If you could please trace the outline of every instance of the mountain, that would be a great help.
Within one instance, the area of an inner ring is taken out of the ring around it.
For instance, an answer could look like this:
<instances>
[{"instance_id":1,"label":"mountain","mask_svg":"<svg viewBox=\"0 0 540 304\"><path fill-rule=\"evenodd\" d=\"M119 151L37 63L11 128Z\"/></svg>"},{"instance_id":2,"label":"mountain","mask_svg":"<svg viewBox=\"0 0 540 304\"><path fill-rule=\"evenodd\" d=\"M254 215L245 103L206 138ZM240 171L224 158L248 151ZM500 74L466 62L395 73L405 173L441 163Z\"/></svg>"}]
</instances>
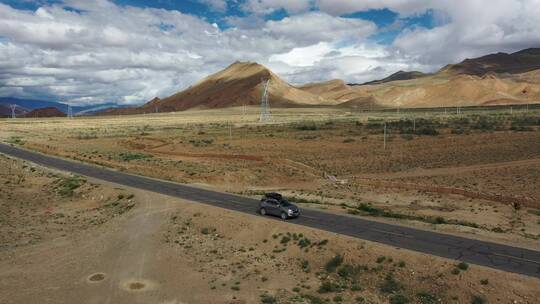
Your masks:
<instances>
[{"instance_id":1,"label":"mountain","mask_svg":"<svg viewBox=\"0 0 540 304\"><path fill-rule=\"evenodd\" d=\"M263 81L270 80L268 91L269 101L272 106L290 107L299 106L328 105L334 105L338 102L297 88L285 82L264 66L253 62L235 62L223 70L207 77L183 91L162 99L156 98L137 108L113 110L106 114L124 114L147 113L180 111L190 109L220 108L247 105L255 105L260 104L264 88Z\"/></svg>"},{"instance_id":2,"label":"mountain","mask_svg":"<svg viewBox=\"0 0 540 304\"><path fill-rule=\"evenodd\" d=\"M15 104L20 107L29 111L36 109L47 108L53 107L65 113L69 112L68 111L68 105L63 103L47 101L27 99L23 99L8 97L0 97L0 106L4 106L9 108L9 105ZM83 106L73 106L72 109L73 113L77 116L86 115L91 115L100 111L104 109L113 107L117 107L117 105L112 103L106 103L106 104ZM9 110L9 115L11 115L11 110Z\"/></svg>"},{"instance_id":3,"label":"mountain","mask_svg":"<svg viewBox=\"0 0 540 304\"><path fill-rule=\"evenodd\" d=\"M418 71L399 71L395 73L394 73L387 77L382 79L363 83L363 84L360 85L371 85L380 84L393 81L407 80L414 79L427 76L428 75ZM353 85L359 85L357 84L350 84Z\"/></svg>"},{"instance_id":4,"label":"mountain","mask_svg":"<svg viewBox=\"0 0 540 304\"><path fill-rule=\"evenodd\" d=\"M66 114L59 110L55 107L47 107L43 108L35 109L25 114L25 117L30 118L36 118L57 117L66 117Z\"/></svg>"},{"instance_id":5,"label":"mountain","mask_svg":"<svg viewBox=\"0 0 540 304\"><path fill-rule=\"evenodd\" d=\"M499 53L491 54L477 58L470 59L466 59L460 63L447 65L440 70L439 73L462 74L481 76L491 73L495 73L499 74L503 73L516 74L532 71L540 68L540 48L529 48L511 54L503 53Z\"/></svg>"},{"instance_id":6,"label":"mountain","mask_svg":"<svg viewBox=\"0 0 540 304\"><path fill-rule=\"evenodd\" d=\"M0 102L0 118L11 117L12 115L12 111L10 106L5 104L1 104ZM19 107L18 106L15 110L16 117L20 117L25 115L29 110L25 108Z\"/></svg>"},{"instance_id":7,"label":"mountain","mask_svg":"<svg viewBox=\"0 0 540 304\"><path fill-rule=\"evenodd\" d=\"M361 85L346 85L335 80L327 82L306 85L301 88L313 93L330 98L336 98L341 102L340 107L348 107L358 109L381 107L441 107L512 104L539 103L540 99L540 48L531 48L510 54L502 53L491 54L477 58L467 59L459 63L447 65L434 74L425 74L418 72L406 72L400 71L380 80L368 82Z\"/></svg>"}]
</instances>

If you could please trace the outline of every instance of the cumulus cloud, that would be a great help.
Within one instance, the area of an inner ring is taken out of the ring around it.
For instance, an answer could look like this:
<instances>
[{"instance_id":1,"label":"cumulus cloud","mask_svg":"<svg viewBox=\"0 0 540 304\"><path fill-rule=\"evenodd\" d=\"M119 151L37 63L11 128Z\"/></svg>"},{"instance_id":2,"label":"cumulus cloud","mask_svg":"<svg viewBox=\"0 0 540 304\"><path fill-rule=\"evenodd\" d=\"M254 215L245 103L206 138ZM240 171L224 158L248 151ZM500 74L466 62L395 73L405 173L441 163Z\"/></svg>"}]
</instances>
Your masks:
<instances>
[{"instance_id":1,"label":"cumulus cloud","mask_svg":"<svg viewBox=\"0 0 540 304\"><path fill-rule=\"evenodd\" d=\"M297 0L293 1L289 0L248 0L241 6L245 10L254 13L258 15L262 15L269 14L277 10L283 9L289 13L293 14L305 12L309 10L311 6L311 0Z\"/></svg>"},{"instance_id":2,"label":"cumulus cloud","mask_svg":"<svg viewBox=\"0 0 540 304\"><path fill-rule=\"evenodd\" d=\"M540 45L540 24L536 21L540 12L540 0L494 0L488 5L479 0L460 1L442 0L438 1L416 0L349 1L311 0L248 0L240 2L246 16L226 17L229 28L222 29L200 17L171 10L120 6L108 0L65 0L54 4L42 4L36 11L19 10L0 3L0 95L76 102L82 104L106 102L141 103L156 96L165 97L190 85L206 75L218 71L236 60L251 60L267 65L288 81L300 83L340 78L350 82L362 82L384 77L399 70L433 71L446 64L497 51L512 51ZM401 18L423 14L429 9L437 20L435 27L430 29L418 26L404 28L391 44L377 44L369 38L380 31L374 23L364 20L339 17L343 14L372 9L387 8L398 13ZM228 8L226 0L198 0L216 11L225 12ZM264 16L284 9L290 16L277 21L265 20Z\"/></svg>"}]
</instances>

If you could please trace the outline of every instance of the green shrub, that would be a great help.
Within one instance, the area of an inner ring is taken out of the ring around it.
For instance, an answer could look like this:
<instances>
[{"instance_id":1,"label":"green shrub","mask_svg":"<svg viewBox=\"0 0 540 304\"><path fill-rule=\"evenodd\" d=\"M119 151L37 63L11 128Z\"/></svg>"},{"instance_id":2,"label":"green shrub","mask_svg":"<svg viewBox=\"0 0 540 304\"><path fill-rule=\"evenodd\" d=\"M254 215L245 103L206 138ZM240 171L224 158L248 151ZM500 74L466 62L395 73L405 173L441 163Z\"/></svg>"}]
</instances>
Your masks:
<instances>
[{"instance_id":1,"label":"green shrub","mask_svg":"<svg viewBox=\"0 0 540 304\"><path fill-rule=\"evenodd\" d=\"M323 293L336 292L341 290L341 289L339 285L333 282L326 280L321 283L321 285L318 290L319 293Z\"/></svg>"},{"instance_id":2,"label":"green shrub","mask_svg":"<svg viewBox=\"0 0 540 304\"><path fill-rule=\"evenodd\" d=\"M343 262L343 256L339 254L337 254L330 260L326 263L325 268L327 272L334 272Z\"/></svg>"},{"instance_id":3,"label":"green shrub","mask_svg":"<svg viewBox=\"0 0 540 304\"><path fill-rule=\"evenodd\" d=\"M65 196L72 196L75 190L82 186L86 181L80 178L76 177L69 177L71 178L66 178L61 180L58 186L57 190L60 195Z\"/></svg>"},{"instance_id":4,"label":"green shrub","mask_svg":"<svg viewBox=\"0 0 540 304\"><path fill-rule=\"evenodd\" d=\"M260 297L261 303L266 304L272 304L277 303L277 300L273 296L266 294L261 294Z\"/></svg>"},{"instance_id":5,"label":"green shrub","mask_svg":"<svg viewBox=\"0 0 540 304\"><path fill-rule=\"evenodd\" d=\"M405 296L400 294L398 294L391 297L390 298L390 304L405 304L409 303L409 299Z\"/></svg>"},{"instance_id":6,"label":"green shrub","mask_svg":"<svg viewBox=\"0 0 540 304\"><path fill-rule=\"evenodd\" d=\"M472 304L482 304L486 303L486 299L484 297L480 296L473 296L471 303Z\"/></svg>"},{"instance_id":7,"label":"green shrub","mask_svg":"<svg viewBox=\"0 0 540 304\"><path fill-rule=\"evenodd\" d=\"M464 270L464 271L468 269L469 267L469 265L468 264L464 262L460 262L457 266L457 268L461 269L459 270Z\"/></svg>"}]
</instances>

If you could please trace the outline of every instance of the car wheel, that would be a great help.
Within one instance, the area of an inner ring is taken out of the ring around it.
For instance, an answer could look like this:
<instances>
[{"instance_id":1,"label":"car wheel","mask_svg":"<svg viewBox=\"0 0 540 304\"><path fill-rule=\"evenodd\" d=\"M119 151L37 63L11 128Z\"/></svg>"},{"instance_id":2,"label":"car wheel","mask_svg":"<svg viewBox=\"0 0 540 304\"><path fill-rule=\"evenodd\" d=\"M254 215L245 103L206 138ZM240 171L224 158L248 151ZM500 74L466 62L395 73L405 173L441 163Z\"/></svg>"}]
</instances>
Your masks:
<instances>
[{"instance_id":1,"label":"car wheel","mask_svg":"<svg viewBox=\"0 0 540 304\"><path fill-rule=\"evenodd\" d=\"M259 211L261 215L264 215L262 216L266 215L266 209L265 208L261 208Z\"/></svg>"},{"instance_id":2,"label":"car wheel","mask_svg":"<svg viewBox=\"0 0 540 304\"><path fill-rule=\"evenodd\" d=\"M288 217L286 213L284 212L282 212L281 215L281 219L286 220Z\"/></svg>"}]
</instances>

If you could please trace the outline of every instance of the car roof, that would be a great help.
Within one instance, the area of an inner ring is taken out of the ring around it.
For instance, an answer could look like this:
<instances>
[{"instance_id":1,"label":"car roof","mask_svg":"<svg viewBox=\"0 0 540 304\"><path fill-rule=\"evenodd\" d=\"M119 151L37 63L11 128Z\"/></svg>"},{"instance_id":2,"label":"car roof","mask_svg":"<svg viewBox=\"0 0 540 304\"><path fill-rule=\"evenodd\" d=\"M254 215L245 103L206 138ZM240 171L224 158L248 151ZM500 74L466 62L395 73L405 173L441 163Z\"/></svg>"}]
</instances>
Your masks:
<instances>
[{"instance_id":1,"label":"car roof","mask_svg":"<svg viewBox=\"0 0 540 304\"><path fill-rule=\"evenodd\" d=\"M276 198L280 198L283 196L279 193L275 192L268 192L270 193L266 193L265 196L268 197Z\"/></svg>"}]
</instances>

